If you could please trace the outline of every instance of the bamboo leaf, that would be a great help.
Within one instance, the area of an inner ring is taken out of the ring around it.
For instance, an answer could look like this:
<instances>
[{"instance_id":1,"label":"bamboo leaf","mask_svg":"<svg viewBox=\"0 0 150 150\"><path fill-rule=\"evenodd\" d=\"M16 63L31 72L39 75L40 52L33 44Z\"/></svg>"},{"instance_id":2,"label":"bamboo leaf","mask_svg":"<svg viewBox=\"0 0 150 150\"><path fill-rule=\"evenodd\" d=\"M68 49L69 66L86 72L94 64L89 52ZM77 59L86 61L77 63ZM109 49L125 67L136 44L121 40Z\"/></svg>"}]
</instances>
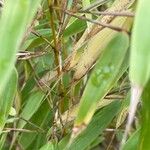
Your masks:
<instances>
[{"instance_id":1,"label":"bamboo leaf","mask_svg":"<svg viewBox=\"0 0 150 150\"><path fill-rule=\"evenodd\" d=\"M147 14L147 16L150 16L150 10L148 6L150 3L150 1L148 0L142 0L138 1L138 6L136 11L136 15L133 28L132 40L131 47L130 67L130 79L133 86L139 86L142 88L144 87L150 77L150 53L149 49L150 45L150 34L148 34L150 24L150 20L146 19L145 14ZM144 38L141 38L142 37Z\"/></svg>"},{"instance_id":2,"label":"bamboo leaf","mask_svg":"<svg viewBox=\"0 0 150 150\"><path fill-rule=\"evenodd\" d=\"M10 1L6 1L3 10L2 15L0 19L1 28L0 29L0 74L0 92L2 92L2 90L7 82L14 65L16 54L16 53L18 50L22 40L23 35L26 30L28 24L31 20L32 19L35 12L40 1L41 0L31 0L33 1L28 0L24 1L25 0L8 0Z\"/></svg>"},{"instance_id":3,"label":"bamboo leaf","mask_svg":"<svg viewBox=\"0 0 150 150\"><path fill-rule=\"evenodd\" d=\"M116 128L119 128L125 120L128 114L128 112L130 101L130 93L128 93L126 97L123 101L118 115L116 123Z\"/></svg>"},{"instance_id":4,"label":"bamboo leaf","mask_svg":"<svg viewBox=\"0 0 150 150\"><path fill-rule=\"evenodd\" d=\"M146 150L150 149L149 138L150 140L150 104L149 106L150 102L150 82L148 82L148 83L144 89L144 91L142 97L143 102L142 105L143 106L142 109L141 125L142 126L141 128L141 132L139 140L139 145L138 149L141 150Z\"/></svg>"},{"instance_id":5,"label":"bamboo leaf","mask_svg":"<svg viewBox=\"0 0 150 150\"><path fill-rule=\"evenodd\" d=\"M55 147L53 143L49 142L47 144L40 148L40 150L55 150Z\"/></svg>"},{"instance_id":6,"label":"bamboo leaf","mask_svg":"<svg viewBox=\"0 0 150 150\"><path fill-rule=\"evenodd\" d=\"M44 93L40 91L38 91L33 93L29 96L29 97L26 104L22 110L21 115L20 113L20 117L25 118L23 119L29 120L38 109L42 103L42 101L44 97ZM22 120L20 120L18 124L18 128L23 128L26 124L28 122L26 122Z\"/></svg>"},{"instance_id":7,"label":"bamboo leaf","mask_svg":"<svg viewBox=\"0 0 150 150\"><path fill-rule=\"evenodd\" d=\"M44 101L40 107L39 107L37 111L32 117L30 120L32 123L37 124L35 125L41 128L44 129L45 132L47 129L47 124L50 124L51 121L53 116L48 103L47 101ZM19 142L25 150L26 149L32 144L33 146L33 141L35 140L36 142L37 138L38 137L42 137L42 139L44 139L43 137L44 135L46 140L46 135L42 133L34 132L32 133L24 133L20 134L19 138L18 139ZM35 130L35 127L30 126L32 125L26 124L25 128L30 128L31 130ZM41 142L40 144L43 142L39 141Z\"/></svg>"},{"instance_id":8,"label":"bamboo leaf","mask_svg":"<svg viewBox=\"0 0 150 150\"><path fill-rule=\"evenodd\" d=\"M120 102L115 101L110 104L97 112L94 116L92 120L85 130L76 138L75 139L69 147L68 150L83 150L87 148L102 132L109 124L112 120L116 114L117 114L120 107Z\"/></svg>"},{"instance_id":9,"label":"bamboo leaf","mask_svg":"<svg viewBox=\"0 0 150 150\"><path fill-rule=\"evenodd\" d=\"M84 127L88 124L92 117L97 107L97 105L98 101L104 98L104 97L112 87L114 83L118 80L118 75L117 77L120 68L123 61L128 48L129 42L128 36L124 33L118 33L116 37L109 43L101 58L98 61L88 81L87 85L85 89L82 97L81 100L78 113L77 116L74 127L78 130L84 125ZM116 53L115 54L115 55L112 54ZM112 60L113 58L113 62Z\"/></svg>"},{"instance_id":10,"label":"bamboo leaf","mask_svg":"<svg viewBox=\"0 0 150 150\"><path fill-rule=\"evenodd\" d=\"M138 148L138 142L140 134L140 130L138 128L131 136L127 141L122 149L123 150L137 150ZM147 149L142 149L145 150Z\"/></svg>"},{"instance_id":11,"label":"bamboo leaf","mask_svg":"<svg viewBox=\"0 0 150 150\"><path fill-rule=\"evenodd\" d=\"M1 136L0 141L0 149L3 149L3 147L6 141L7 133L5 133Z\"/></svg>"},{"instance_id":12,"label":"bamboo leaf","mask_svg":"<svg viewBox=\"0 0 150 150\"><path fill-rule=\"evenodd\" d=\"M148 16L150 16L150 10L148 6L150 3L150 1L148 0L139 0L137 6L136 15L133 28L132 40L131 47L130 67L130 71L129 74L132 88L131 89L131 97L129 110L129 114L125 132L124 137L122 141L122 146L125 142L129 131L130 131L131 125L133 121L138 103L142 93L143 89L148 81L150 77L150 53L149 49L150 45L150 34L148 34L149 32L150 20L146 19L145 14Z\"/></svg>"},{"instance_id":13,"label":"bamboo leaf","mask_svg":"<svg viewBox=\"0 0 150 150\"><path fill-rule=\"evenodd\" d=\"M81 32L82 31L86 28L86 22L82 20L76 19L66 28L66 31L65 29L63 36L64 34L64 38L67 38L71 36Z\"/></svg>"},{"instance_id":14,"label":"bamboo leaf","mask_svg":"<svg viewBox=\"0 0 150 150\"><path fill-rule=\"evenodd\" d=\"M6 121L11 109L15 95L17 87L17 82L18 78L16 70L14 69L12 72L8 82L7 83L5 88L3 92L0 97L0 131L2 130L6 122Z\"/></svg>"},{"instance_id":15,"label":"bamboo leaf","mask_svg":"<svg viewBox=\"0 0 150 150\"><path fill-rule=\"evenodd\" d=\"M82 0L83 9L90 5L90 0ZM86 17L91 19L92 17L92 15L90 14L85 14ZM92 23L87 22L87 28L89 28L91 24Z\"/></svg>"}]
</instances>

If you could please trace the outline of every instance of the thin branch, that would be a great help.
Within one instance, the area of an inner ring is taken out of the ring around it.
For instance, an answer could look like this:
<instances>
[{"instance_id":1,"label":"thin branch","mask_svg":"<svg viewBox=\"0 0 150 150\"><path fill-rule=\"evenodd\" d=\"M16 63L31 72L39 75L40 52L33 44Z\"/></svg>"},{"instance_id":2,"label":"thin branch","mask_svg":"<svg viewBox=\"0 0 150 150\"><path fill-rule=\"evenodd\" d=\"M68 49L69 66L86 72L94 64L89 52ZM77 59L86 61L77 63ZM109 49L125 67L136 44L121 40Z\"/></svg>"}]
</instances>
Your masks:
<instances>
[{"instance_id":1,"label":"thin branch","mask_svg":"<svg viewBox=\"0 0 150 150\"><path fill-rule=\"evenodd\" d=\"M26 51L22 51L24 52L19 52L15 55L19 58L16 59L21 60L26 60L34 58L40 57L47 54L49 52L45 51L32 52Z\"/></svg>"},{"instance_id":2,"label":"thin branch","mask_svg":"<svg viewBox=\"0 0 150 150\"><path fill-rule=\"evenodd\" d=\"M125 11L123 12L119 12L105 11L78 11L78 13L88 13L96 15L103 15L116 16L120 16L129 17L133 17L136 15L134 13Z\"/></svg>"},{"instance_id":3,"label":"thin branch","mask_svg":"<svg viewBox=\"0 0 150 150\"><path fill-rule=\"evenodd\" d=\"M61 9L62 7L61 12L61 20L59 29L58 33L58 37L61 36L64 30L64 27L63 27L65 23L65 16L66 18L65 14L66 15L64 11L63 10L67 9L68 1L69 0L65 0L61 2Z\"/></svg>"},{"instance_id":4,"label":"thin branch","mask_svg":"<svg viewBox=\"0 0 150 150\"><path fill-rule=\"evenodd\" d=\"M52 32L53 40L55 49L54 50L55 63L56 67L57 65L58 67L57 71L59 75L61 71L60 65L59 54L59 50L57 46L59 46L57 44L57 40L55 28L54 21L55 20L54 16L53 12L54 14L52 6L54 4L49 0L48 1L48 5L50 17L50 21L49 22Z\"/></svg>"},{"instance_id":5,"label":"thin branch","mask_svg":"<svg viewBox=\"0 0 150 150\"><path fill-rule=\"evenodd\" d=\"M42 39L50 45L53 50L55 50L55 48L48 39L39 34L37 31L33 31L33 29L31 33L38 37Z\"/></svg>"},{"instance_id":6,"label":"thin branch","mask_svg":"<svg viewBox=\"0 0 150 150\"><path fill-rule=\"evenodd\" d=\"M122 95L107 95L106 94L105 99L124 99L126 97Z\"/></svg>"},{"instance_id":7,"label":"thin branch","mask_svg":"<svg viewBox=\"0 0 150 150\"><path fill-rule=\"evenodd\" d=\"M119 27L114 26L110 24L100 22L100 21L90 19L83 16L80 16L76 15L73 13L67 10L64 10L66 14L70 15L79 19L91 22L92 23L97 24L97 25L106 27L119 32L124 31L125 32L129 32L127 31L126 30Z\"/></svg>"},{"instance_id":8,"label":"thin branch","mask_svg":"<svg viewBox=\"0 0 150 150\"><path fill-rule=\"evenodd\" d=\"M101 0L97 1L93 3L89 6L86 8L82 10L84 11L88 11L95 8L100 6L110 1L111 0Z\"/></svg>"},{"instance_id":9,"label":"thin branch","mask_svg":"<svg viewBox=\"0 0 150 150\"><path fill-rule=\"evenodd\" d=\"M45 130L38 126L28 120L27 120L24 118L20 117L18 118L26 122L32 126L35 127L36 130L39 131L43 132L44 134Z\"/></svg>"},{"instance_id":10,"label":"thin branch","mask_svg":"<svg viewBox=\"0 0 150 150\"><path fill-rule=\"evenodd\" d=\"M30 133L37 132L37 130L31 130L18 128L3 128L5 129L1 132L3 133L7 133L12 131L21 132Z\"/></svg>"}]
</instances>

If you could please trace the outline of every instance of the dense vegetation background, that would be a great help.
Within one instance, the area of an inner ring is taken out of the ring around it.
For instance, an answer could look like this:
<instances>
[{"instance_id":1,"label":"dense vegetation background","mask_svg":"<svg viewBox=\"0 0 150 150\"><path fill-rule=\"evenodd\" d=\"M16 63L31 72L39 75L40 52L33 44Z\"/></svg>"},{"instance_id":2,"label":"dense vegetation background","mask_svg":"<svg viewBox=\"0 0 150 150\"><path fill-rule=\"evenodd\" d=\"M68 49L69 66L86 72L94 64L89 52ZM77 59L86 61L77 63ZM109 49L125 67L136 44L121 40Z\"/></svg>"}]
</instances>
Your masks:
<instances>
[{"instance_id":1,"label":"dense vegetation background","mask_svg":"<svg viewBox=\"0 0 150 150\"><path fill-rule=\"evenodd\" d=\"M149 0L49 0L0 0L0 150L100 150L150 150L149 140L150 128L150 114L149 103L150 93L149 88L150 66L150 36L149 31L150 23L149 19L150 13L149 4Z\"/></svg>"}]
</instances>

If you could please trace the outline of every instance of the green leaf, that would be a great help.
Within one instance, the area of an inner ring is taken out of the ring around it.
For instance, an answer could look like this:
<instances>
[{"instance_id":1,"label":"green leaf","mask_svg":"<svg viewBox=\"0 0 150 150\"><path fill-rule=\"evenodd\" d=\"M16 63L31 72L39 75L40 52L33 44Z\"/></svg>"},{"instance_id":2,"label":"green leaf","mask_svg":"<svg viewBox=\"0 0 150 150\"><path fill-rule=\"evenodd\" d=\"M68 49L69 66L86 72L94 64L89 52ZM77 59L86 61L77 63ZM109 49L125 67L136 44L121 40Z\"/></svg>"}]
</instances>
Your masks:
<instances>
[{"instance_id":1,"label":"green leaf","mask_svg":"<svg viewBox=\"0 0 150 150\"><path fill-rule=\"evenodd\" d=\"M63 138L58 144L58 150L65 149L65 148L68 143L70 138L70 134L69 134Z\"/></svg>"},{"instance_id":2,"label":"green leaf","mask_svg":"<svg viewBox=\"0 0 150 150\"><path fill-rule=\"evenodd\" d=\"M8 82L7 83L5 88L1 94L0 99L0 131L2 130L6 122L8 116L11 110L11 109L15 95L17 87L17 82L18 78L16 70L14 69L12 72Z\"/></svg>"},{"instance_id":3,"label":"green leaf","mask_svg":"<svg viewBox=\"0 0 150 150\"><path fill-rule=\"evenodd\" d=\"M90 3L90 0L82 0L83 9L90 5L91 1ZM92 15L90 14L85 14L85 15L87 18L92 19ZM91 22L90 24L87 20L87 27L89 28L91 24Z\"/></svg>"},{"instance_id":4,"label":"green leaf","mask_svg":"<svg viewBox=\"0 0 150 150\"><path fill-rule=\"evenodd\" d=\"M27 121L25 121L21 119L19 121L17 125L17 128L24 128L24 127L31 118L37 111L41 105L44 97L45 95L44 93L40 91L38 91L31 93L31 94L28 98L25 106L24 107L23 109L22 107L22 112L21 112L19 117L20 117L26 120ZM15 136L15 140L17 138L19 133L17 132Z\"/></svg>"},{"instance_id":5,"label":"green leaf","mask_svg":"<svg viewBox=\"0 0 150 150\"><path fill-rule=\"evenodd\" d=\"M150 16L150 8L149 10L150 1L148 0L141 0L139 1L138 2L138 7L137 5L136 15L133 27L132 39L131 48L130 67L130 79L133 86L139 86L142 88L145 86L148 81L150 77L150 53L149 49L150 45L150 33L149 35L150 28L149 30L150 24L150 20L144 15Z\"/></svg>"},{"instance_id":6,"label":"green leaf","mask_svg":"<svg viewBox=\"0 0 150 150\"><path fill-rule=\"evenodd\" d=\"M6 141L7 133L3 133L5 134L1 135L0 140L0 149L3 150L3 146L5 145Z\"/></svg>"},{"instance_id":7,"label":"green leaf","mask_svg":"<svg viewBox=\"0 0 150 150\"><path fill-rule=\"evenodd\" d=\"M145 17L145 13L148 16L150 16L150 10L148 6L149 6L150 2L149 0L139 0L137 4L136 16L134 22L132 36L131 50L130 63L130 70L129 75L131 83L131 97L130 101L129 114L126 126L126 128L122 142L123 143L124 143L131 128L131 126L133 122L137 107L139 101L142 94L144 88L148 81L150 77L150 53L149 49L150 45L150 36L149 32L150 20Z\"/></svg>"},{"instance_id":8,"label":"green leaf","mask_svg":"<svg viewBox=\"0 0 150 150\"><path fill-rule=\"evenodd\" d=\"M42 103L43 99L45 94L44 93L40 91L37 91L33 93L32 92L29 98L28 99L26 104L22 110L21 115L20 113L20 117L25 118L23 119L29 120L33 115L39 108ZM26 122L22 120L20 120L18 124L18 128L23 128L27 122Z\"/></svg>"},{"instance_id":9,"label":"green leaf","mask_svg":"<svg viewBox=\"0 0 150 150\"><path fill-rule=\"evenodd\" d=\"M103 55L100 58L97 63L88 81L87 85L85 89L82 97L81 100L77 117L75 123L75 128L77 125L77 127L88 124L92 117L97 107L97 104L99 100L103 99L105 95L106 95L116 82L119 79L118 74L121 66L125 57L129 43L129 39L127 35L124 33L118 33L115 37L108 45L104 51Z\"/></svg>"},{"instance_id":10,"label":"green leaf","mask_svg":"<svg viewBox=\"0 0 150 150\"><path fill-rule=\"evenodd\" d=\"M2 90L6 84L9 78L9 77L14 65L16 57L16 52L17 52L22 41L23 35L27 28L27 26L33 17L40 1L41 0L13 0L15 1L10 0L8 1L6 1L4 6L2 15L0 19L0 26L1 24L0 31L0 77L0 92L2 92Z\"/></svg>"},{"instance_id":11,"label":"green leaf","mask_svg":"<svg viewBox=\"0 0 150 150\"><path fill-rule=\"evenodd\" d=\"M128 114L128 112L130 101L130 92L128 93L127 94L125 98L122 102L121 108L120 108L116 123L116 128L119 128L125 120Z\"/></svg>"},{"instance_id":12,"label":"green leaf","mask_svg":"<svg viewBox=\"0 0 150 150\"><path fill-rule=\"evenodd\" d=\"M68 149L71 150L83 150L89 146L103 131L109 124L116 115L118 113L121 103L117 101L116 101L114 102L113 102L104 108L98 111L94 116L92 120L85 130L75 139L69 147Z\"/></svg>"},{"instance_id":13,"label":"green leaf","mask_svg":"<svg viewBox=\"0 0 150 150\"><path fill-rule=\"evenodd\" d=\"M78 33L82 31L86 28L86 22L82 20L76 19L66 28L66 30L64 32L64 38L67 38Z\"/></svg>"},{"instance_id":14,"label":"green leaf","mask_svg":"<svg viewBox=\"0 0 150 150\"><path fill-rule=\"evenodd\" d=\"M123 150L137 150L138 148L138 142L140 134L140 130L139 129L135 131L130 137L127 141L122 149ZM144 150L149 150L147 149L141 149Z\"/></svg>"},{"instance_id":15,"label":"green leaf","mask_svg":"<svg viewBox=\"0 0 150 150\"><path fill-rule=\"evenodd\" d=\"M143 102L142 100L143 104L142 102L142 110L141 125L142 126L141 129L141 133L139 141L139 150L148 150L150 149L150 145L149 141L150 137L150 81L149 81L146 86L143 93L142 98Z\"/></svg>"},{"instance_id":16,"label":"green leaf","mask_svg":"<svg viewBox=\"0 0 150 150\"><path fill-rule=\"evenodd\" d=\"M49 142L47 144L40 148L40 150L55 150L55 147L53 143Z\"/></svg>"},{"instance_id":17,"label":"green leaf","mask_svg":"<svg viewBox=\"0 0 150 150\"><path fill-rule=\"evenodd\" d=\"M52 114L52 110L51 110L47 100L46 99L38 109L36 113L34 114L30 120L33 123L37 126L41 128L46 132L48 127L46 126L48 125L50 126L53 116ZM34 133L36 132L32 133L24 133L20 134L19 138L18 140L20 144L21 144L24 149L26 149L32 144L33 146L33 142L34 140L37 141L37 138L38 136L43 138L44 139L40 140L40 145L42 144L43 146L42 140L46 139L46 134L45 134L38 132ZM32 130L36 130L34 129L36 128L28 124L26 124L25 128ZM42 137L45 136L45 138Z\"/></svg>"}]
</instances>

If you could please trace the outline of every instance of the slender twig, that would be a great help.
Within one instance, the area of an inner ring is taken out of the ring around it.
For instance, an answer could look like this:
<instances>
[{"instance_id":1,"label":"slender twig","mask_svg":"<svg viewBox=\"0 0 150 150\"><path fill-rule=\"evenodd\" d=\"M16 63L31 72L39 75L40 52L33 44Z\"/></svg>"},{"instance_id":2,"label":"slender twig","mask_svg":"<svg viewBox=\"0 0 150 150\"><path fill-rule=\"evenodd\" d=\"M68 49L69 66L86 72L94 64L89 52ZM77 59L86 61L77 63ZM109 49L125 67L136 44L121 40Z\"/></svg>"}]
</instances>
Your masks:
<instances>
[{"instance_id":1,"label":"slender twig","mask_svg":"<svg viewBox=\"0 0 150 150\"><path fill-rule=\"evenodd\" d=\"M114 90L109 92L108 95L111 95L116 93L120 93L124 91L128 91L130 88L130 86L126 86L122 87L120 90L120 88L114 89Z\"/></svg>"},{"instance_id":2,"label":"slender twig","mask_svg":"<svg viewBox=\"0 0 150 150\"><path fill-rule=\"evenodd\" d=\"M62 0L61 7L62 7L61 14L61 18L60 25L59 29L58 36L61 36L64 30L64 26L63 28L65 21L65 15L66 15L64 11L63 10L67 9L68 1L69 0L64 0L63 2Z\"/></svg>"},{"instance_id":3,"label":"slender twig","mask_svg":"<svg viewBox=\"0 0 150 150\"><path fill-rule=\"evenodd\" d=\"M106 150L110 150L111 148L111 146L115 137L116 134L115 131L114 131L111 137L110 142L109 142L107 147Z\"/></svg>"},{"instance_id":4,"label":"slender twig","mask_svg":"<svg viewBox=\"0 0 150 150\"><path fill-rule=\"evenodd\" d=\"M98 7L110 1L111 0L101 0L97 1L93 3L89 6L83 9L83 11L87 11L95 8L96 7Z\"/></svg>"},{"instance_id":5,"label":"slender twig","mask_svg":"<svg viewBox=\"0 0 150 150\"><path fill-rule=\"evenodd\" d=\"M44 13L42 13L38 10L36 15L32 21L30 25L24 35L23 39L22 40L22 45L24 43L32 31L37 21L43 14Z\"/></svg>"},{"instance_id":6,"label":"slender twig","mask_svg":"<svg viewBox=\"0 0 150 150\"><path fill-rule=\"evenodd\" d=\"M60 30L64 31L69 22L69 21L71 17L72 16L68 15L65 20L62 26L62 29ZM72 4L72 8L71 9L73 12L77 10L77 8L78 0L74 0ZM62 11L64 12L64 8ZM55 8L54 7L54 9L55 9Z\"/></svg>"},{"instance_id":7,"label":"slender twig","mask_svg":"<svg viewBox=\"0 0 150 150\"><path fill-rule=\"evenodd\" d=\"M126 98L122 95L107 95L106 94L105 99L123 99Z\"/></svg>"},{"instance_id":8,"label":"slender twig","mask_svg":"<svg viewBox=\"0 0 150 150\"><path fill-rule=\"evenodd\" d=\"M111 128L106 128L105 131L108 132L114 132L118 130L119 129Z\"/></svg>"},{"instance_id":9,"label":"slender twig","mask_svg":"<svg viewBox=\"0 0 150 150\"><path fill-rule=\"evenodd\" d=\"M123 12L119 12L105 11L78 11L78 13L88 13L96 15L103 15L116 16L120 16L129 17L133 17L136 15L134 13L125 11Z\"/></svg>"},{"instance_id":10,"label":"slender twig","mask_svg":"<svg viewBox=\"0 0 150 150\"><path fill-rule=\"evenodd\" d=\"M57 72L58 72L59 75L60 73L60 69L59 54L59 50L57 48L57 41L55 28L54 23L54 16L53 12L52 3L50 0L48 0L49 9L50 19L50 25L52 32L54 44L55 49L54 50L55 64L57 66L58 66Z\"/></svg>"},{"instance_id":11,"label":"slender twig","mask_svg":"<svg viewBox=\"0 0 150 150\"><path fill-rule=\"evenodd\" d=\"M50 47L54 50L55 50L55 48L48 39L39 34L37 31L33 30L32 29L31 33L42 39L49 44Z\"/></svg>"},{"instance_id":12,"label":"slender twig","mask_svg":"<svg viewBox=\"0 0 150 150\"><path fill-rule=\"evenodd\" d=\"M106 27L119 32L123 31L128 32L122 28L111 25L112 24L103 23L99 21L90 19L83 16L79 16L67 10L64 10L66 14L70 15L79 19L91 22L92 23L96 24L100 26Z\"/></svg>"},{"instance_id":13,"label":"slender twig","mask_svg":"<svg viewBox=\"0 0 150 150\"><path fill-rule=\"evenodd\" d=\"M40 79L38 75L36 73L35 69L30 60L27 60L29 65L30 65L30 66L32 70L34 75L34 79L37 85L43 93L44 91L45 93L45 90L41 85ZM47 84L46 87L48 87ZM44 82L44 84L45 84L45 83Z\"/></svg>"},{"instance_id":14,"label":"slender twig","mask_svg":"<svg viewBox=\"0 0 150 150\"><path fill-rule=\"evenodd\" d=\"M19 58L16 59L21 60L26 60L34 58L40 57L48 53L47 51L43 51L33 52L25 51L23 52L19 52L15 55Z\"/></svg>"},{"instance_id":15,"label":"slender twig","mask_svg":"<svg viewBox=\"0 0 150 150\"><path fill-rule=\"evenodd\" d=\"M12 131L21 132L30 133L37 132L37 130L31 130L18 128L3 128L5 129L1 132L3 133L7 133Z\"/></svg>"},{"instance_id":16,"label":"slender twig","mask_svg":"<svg viewBox=\"0 0 150 150\"><path fill-rule=\"evenodd\" d=\"M39 131L43 132L44 134L45 130L38 126L28 120L24 119L26 118L20 117L18 118L26 122L34 127L35 127L36 130Z\"/></svg>"}]
</instances>

